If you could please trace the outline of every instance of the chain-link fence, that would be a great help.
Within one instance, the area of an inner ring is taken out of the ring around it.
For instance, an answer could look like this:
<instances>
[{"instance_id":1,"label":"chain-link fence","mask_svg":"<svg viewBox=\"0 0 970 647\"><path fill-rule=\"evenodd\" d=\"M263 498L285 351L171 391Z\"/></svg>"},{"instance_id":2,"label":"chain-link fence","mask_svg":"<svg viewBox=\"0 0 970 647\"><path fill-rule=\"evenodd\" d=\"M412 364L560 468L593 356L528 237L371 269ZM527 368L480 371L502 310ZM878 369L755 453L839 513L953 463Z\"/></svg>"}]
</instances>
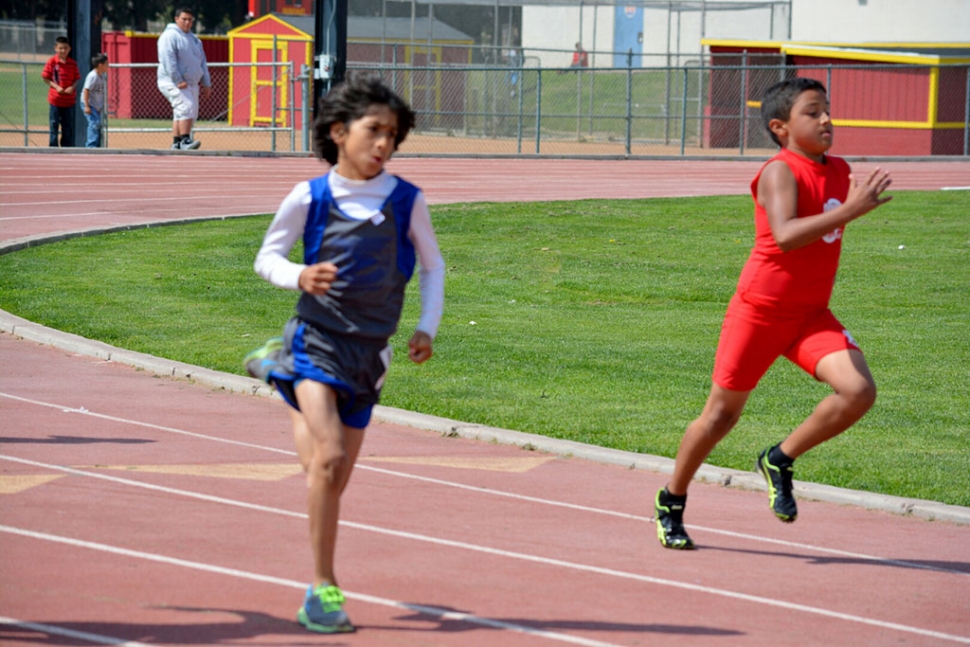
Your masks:
<instances>
[{"instance_id":1,"label":"chain-link fence","mask_svg":"<svg viewBox=\"0 0 970 647\"><path fill-rule=\"evenodd\" d=\"M410 154L593 156L765 156L775 151L761 123L759 98L769 85L788 76L810 76L828 87L836 131L834 152L841 155L967 155L970 142L970 65L931 66L875 64L862 65L786 66L782 57L709 57L710 64L677 67L545 68L527 56L520 65L434 66L372 65L417 113L417 126L400 151ZM290 63L210 64L214 92L203 101L195 131L206 150L309 151L310 77ZM110 65L105 146L113 148L165 149L171 145L171 108L157 89L155 64ZM0 146L47 146L47 87L40 78L41 64L0 59Z\"/></svg>"},{"instance_id":2,"label":"chain-link fence","mask_svg":"<svg viewBox=\"0 0 970 647\"><path fill-rule=\"evenodd\" d=\"M0 57L21 60L31 61L44 60L53 54L56 37L67 35L67 27L65 22L41 21L0 20Z\"/></svg>"}]
</instances>

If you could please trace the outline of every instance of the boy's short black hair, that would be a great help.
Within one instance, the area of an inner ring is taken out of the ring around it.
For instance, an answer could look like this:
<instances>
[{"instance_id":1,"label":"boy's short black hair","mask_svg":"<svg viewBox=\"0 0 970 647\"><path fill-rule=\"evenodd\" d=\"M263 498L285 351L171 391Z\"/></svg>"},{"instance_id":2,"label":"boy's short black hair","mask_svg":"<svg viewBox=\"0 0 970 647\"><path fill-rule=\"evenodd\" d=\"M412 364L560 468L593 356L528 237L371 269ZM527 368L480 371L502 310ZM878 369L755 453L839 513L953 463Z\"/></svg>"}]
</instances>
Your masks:
<instances>
[{"instance_id":1,"label":"boy's short black hair","mask_svg":"<svg viewBox=\"0 0 970 647\"><path fill-rule=\"evenodd\" d=\"M763 123L771 138L778 146L782 145L769 127L770 120L777 119L787 122L790 117L791 109L800 94L810 90L817 90L826 93L825 85L814 79L802 77L795 77L777 83L768 88L764 93L761 104L761 114Z\"/></svg>"},{"instance_id":2,"label":"boy's short black hair","mask_svg":"<svg viewBox=\"0 0 970 647\"><path fill-rule=\"evenodd\" d=\"M97 67L102 64L108 62L108 56L103 53L93 54L91 61L92 69Z\"/></svg>"},{"instance_id":3,"label":"boy's short black hair","mask_svg":"<svg viewBox=\"0 0 970 647\"><path fill-rule=\"evenodd\" d=\"M184 6L180 6L175 9L173 16L177 18L184 13L188 13L194 17L196 13L190 7Z\"/></svg>"},{"instance_id":4,"label":"boy's short black hair","mask_svg":"<svg viewBox=\"0 0 970 647\"><path fill-rule=\"evenodd\" d=\"M327 95L321 98L318 114L313 124L313 146L316 157L336 165L338 154L337 146L330 136L331 125L339 123L346 124L365 116L373 106L385 106L397 114L398 122L397 135L395 139L395 151L401 145L414 125L415 117L407 103L385 84L381 76L375 73L355 71L348 73L346 80L334 86Z\"/></svg>"},{"instance_id":5,"label":"boy's short black hair","mask_svg":"<svg viewBox=\"0 0 970 647\"><path fill-rule=\"evenodd\" d=\"M69 39L65 36L60 36L56 37L55 42L58 43L70 44L70 43Z\"/></svg>"}]
</instances>

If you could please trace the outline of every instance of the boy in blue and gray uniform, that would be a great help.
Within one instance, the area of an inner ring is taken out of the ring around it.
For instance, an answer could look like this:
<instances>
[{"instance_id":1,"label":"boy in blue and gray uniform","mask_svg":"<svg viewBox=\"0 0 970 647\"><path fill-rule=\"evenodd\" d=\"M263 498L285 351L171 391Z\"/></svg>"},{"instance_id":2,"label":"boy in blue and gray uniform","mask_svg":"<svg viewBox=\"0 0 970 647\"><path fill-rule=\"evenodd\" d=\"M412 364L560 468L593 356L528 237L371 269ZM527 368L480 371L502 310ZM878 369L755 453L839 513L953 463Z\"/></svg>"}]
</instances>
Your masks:
<instances>
[{"instance_id":1,"label":"boy in blue and gray uniform","mask_svg":"<svg viewBox=\"0 0 970 647\"><path fill-rule=\"evenodd\" d=\"M307 475L311 546L314 557L314 575L296 617L310 631L329 633L353 631L335 575L333 563L341 494L346 486L391 359L390 337L396 332L403 307L405 288L419 260L421 316L408 344L410 359L419 364L429 359L442 312L444 267L423 193L418 188L384 171L384 166L412 128L414 116L409 107L375 75L357 74L337 86L323 99L313 128L315 154L335 166L326 175L297 185L284 200L271 223L255 262L255 272L275 286L302 291L294 316L285 327L284 336L249 354L244 361L250 374L276 386L288 404L298 453ZM289 251L300 238L305 251L302 264L288 261Z\"/></svg>"}]
</instances>

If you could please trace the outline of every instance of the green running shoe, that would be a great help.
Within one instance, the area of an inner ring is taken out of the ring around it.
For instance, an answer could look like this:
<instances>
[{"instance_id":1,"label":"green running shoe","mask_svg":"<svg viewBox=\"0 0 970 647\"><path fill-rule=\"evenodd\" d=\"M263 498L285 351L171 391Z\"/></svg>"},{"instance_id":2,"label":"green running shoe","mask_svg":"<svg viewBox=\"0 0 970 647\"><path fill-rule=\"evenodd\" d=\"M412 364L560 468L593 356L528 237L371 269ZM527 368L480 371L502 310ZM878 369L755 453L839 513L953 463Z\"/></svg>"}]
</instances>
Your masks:
<instances>
[{"instance_id":1,"label":"green running shoe","mask_svg":"<svg viewBox=\"0 0 970 647\"><path fill-rule=\"evenodd\" d=\"M671 501L665 488L659 488L655 500L655 515L658 537L662 545L667 548L685 550L695 549L694 543L688 535L683 525L683 513L686 502L686 497L681 501Z\"/></svg>"},{"instance_id":2,"label":"green running shoe","mask_svg":"<svg viewBox=\"0 0 970 647\"><path fill-rule=\"evenodd\" d=\"M793 463L775 465L770 462L769 455L773 448L768 448L761 452L756 462L756 471L760 472L766 480L769 494L769 505L774 513L782 522L789 523L794 522L797 517L797 506L792 491Z\"/></svg>"},{"instance_id":3,"label":"green running shoe","mask_svg":"<svg viewBox=\"0 0 970 647\"><path fill-rule=\"evenodd\" d=\"M265 382L269 383L269 374L278 364L278 359L279 353L283 348L284 342L282 337L274 337L269 340L261 347L247 354L244 359L244 364L247 371L250 375Z\"/></svg>"},{"instance_id":4,"label":"green running shoe","mask_svg":"<svg viewBox=\"0 0 970 647\"><path fill-rule=\"evenodd\" d=\"M338 587L331 585L325 585L315 588L311 585L307 590L304 602L297 614L298 622L308 630L313 632L329 634L354 632L355 628L351 623L348 616L342 608L346 598Z\"/></svg>"}]
</instances>

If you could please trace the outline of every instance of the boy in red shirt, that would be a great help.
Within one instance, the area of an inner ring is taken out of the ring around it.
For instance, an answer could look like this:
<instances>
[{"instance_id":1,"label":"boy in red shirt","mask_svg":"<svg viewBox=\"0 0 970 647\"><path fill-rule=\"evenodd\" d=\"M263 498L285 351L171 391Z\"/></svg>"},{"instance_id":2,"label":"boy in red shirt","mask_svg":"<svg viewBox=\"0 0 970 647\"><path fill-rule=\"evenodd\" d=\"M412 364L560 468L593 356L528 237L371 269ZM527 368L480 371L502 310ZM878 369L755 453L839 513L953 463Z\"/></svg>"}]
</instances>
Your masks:
<instances>
[{"instance_id":1,"label":"boy in red shirt","mask_svg":"<svg viewBox=\"0 0 970 647\"><path fill-rule=\"evenodd\" d=\"M58 147L58 128L61 134L60 147L74 147L74 108L76 100L76 87L80 79L80 73L75 61L69 57L71 49L68 39L62 36L56 38L55 53L44 66L41 76L50 89L48 93L50 133L50 147Z\"/></svg>"},{"instance_id":2,"label":"boy in red shirt","mask_svg":"<svg viewBox=\"0 0 970 647\"><path fill-rule=\"evenodd\" d=\"M763 121L772 139L783 149L761 167L751 186L755 207L756 241L726 313L716 355L712 389L701 415L688 426L677 453L674 471L669 483L656 494L655 509L658 537L665 548L690 549L695 546L682 525L688 484L709 453L737 422L752 390L774 361L782 354L815 378L830 385L834 392L822 400L811 414L780 443L761 452L755 464L767 481L770 508L781 521L794 522L798 511L792 493L793 459L850 427L870 409L876 399L876 386L859 346L830 311L828 306L838 266L843 226L891 199L881 195L891 183L888 173L877 168L867 178L857 179L843 160L826 154L834 141L825 86L813 79L795 78L778 83L766 91L761 107Z\"/></svg>"}]
</instances>

